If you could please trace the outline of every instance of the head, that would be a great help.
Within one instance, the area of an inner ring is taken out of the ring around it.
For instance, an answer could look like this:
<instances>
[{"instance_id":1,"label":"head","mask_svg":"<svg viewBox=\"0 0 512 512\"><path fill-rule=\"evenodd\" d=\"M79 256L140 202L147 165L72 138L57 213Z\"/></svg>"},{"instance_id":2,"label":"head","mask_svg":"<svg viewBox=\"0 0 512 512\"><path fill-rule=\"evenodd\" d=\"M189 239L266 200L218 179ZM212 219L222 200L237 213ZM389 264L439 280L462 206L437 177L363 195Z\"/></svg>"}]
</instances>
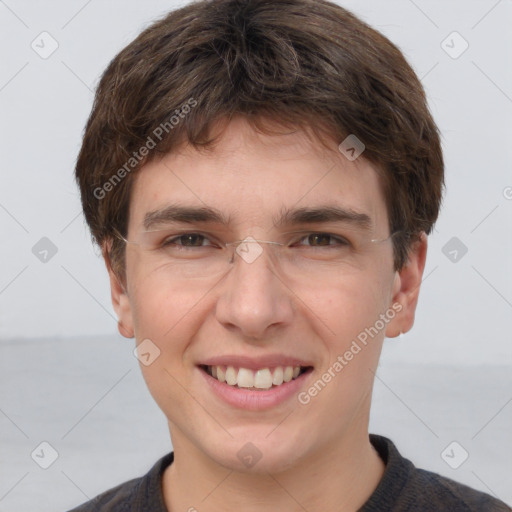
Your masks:
<instances>
[{"instance_id":1,"label":"head","mask_svg":"<svg viewBox=\"0 0 512 512\"><path fill-rule=\"evenodd\" d=\"M109 273L121 333L140 342L150 339L160 356L142 370L152 394L168 418L175 438L223 465L243 465L235 454L249 441L263 452L260 468L284 468L308 454L317 453L343 432L365 432L373 378L384 336L393 337L412 328L426 252L426 239L438 216L443 188L443 162L438 130L431 117L421 83L398 49L387 39L336 4L324 1L217 0L196 2L175 11L150 26L112 60L100 81L76 166L84 213L95 242L102 248ZM335 223L310 212L331 206L368 217L367 231L351 231L369 243L356 247L340 265L318 261L311 272L282 273L275 246L261 242L262 255L249 264L241 258L232 259L225 273L198 278L180 271L137 243L149 221L171 205L217 212L224 220L202 220L182 212L180 229L186 225L223 242L252 238L281 243L288 227L336 233ZM204 366L228 356L248 367L253 362L271 367L278 358L294 357L307 369L300 381L310 386L329 372L325 389L309 392L267 408L243 409L216 398L205 384ZM338 147L348 138L364 143L364 152L351 161ZM309 210L308 222L279 223L285 211ZM345 366L337 359L349 351L353 354ZM280 420L293 411L288 420L268 436Z\"/></svg>"}]
</instances>

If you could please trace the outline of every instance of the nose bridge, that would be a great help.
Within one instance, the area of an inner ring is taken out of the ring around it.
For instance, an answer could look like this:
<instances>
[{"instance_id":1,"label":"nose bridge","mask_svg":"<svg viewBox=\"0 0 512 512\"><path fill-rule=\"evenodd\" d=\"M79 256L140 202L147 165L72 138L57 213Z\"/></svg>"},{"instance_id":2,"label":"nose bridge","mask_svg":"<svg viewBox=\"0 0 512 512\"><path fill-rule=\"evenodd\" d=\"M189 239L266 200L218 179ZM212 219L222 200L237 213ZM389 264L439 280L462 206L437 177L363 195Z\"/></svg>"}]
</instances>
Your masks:
<instances>
[{"instance_id":1,"label":"nose bridge","mask_svg":"<svg viewBox=\"0 0 512 512\"><path fill-rule=\"evenodd\" d=\"M246 263L250 264L260 257L266 247L270 257L274 256L274 251L279 249L283 244L273 241L258 239L248 235L245 239L232 242L226 245L231 246L231 251L230 263L234 263L236 255Z\"/></svg>"},{"instance_id":2,"label":"nose bridge","mask_svg":"<svg viewBox=\"0 0 512 512\"><path fill-rule=\"evenodd\" d=\"M217 319L225 325L236 326L246 337L257 338L264 337L267 329L270 325L284 324L291 321L293 311L290 298L286 288L276 274L276 269L272 263L274 250L279 248L280 243L247 237L246 238L229 244L231 249L230 270L226 279L219 298L216 310Z\"/></svg>"}]
</instances>

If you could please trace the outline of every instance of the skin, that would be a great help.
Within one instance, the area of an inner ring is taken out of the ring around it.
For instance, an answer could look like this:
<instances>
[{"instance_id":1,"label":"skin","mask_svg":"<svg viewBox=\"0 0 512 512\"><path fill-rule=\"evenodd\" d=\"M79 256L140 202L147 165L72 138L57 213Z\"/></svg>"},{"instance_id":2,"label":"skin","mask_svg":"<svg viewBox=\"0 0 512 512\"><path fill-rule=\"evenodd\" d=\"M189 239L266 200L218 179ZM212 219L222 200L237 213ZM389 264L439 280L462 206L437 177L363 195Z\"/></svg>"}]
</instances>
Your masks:
<instances>
[{"instance_id":1,"label":"skin","mask_svg":"<svg viewBox=\"0 0 512 512\"><path fill-rule=\"evenodd\" d=\"M426 256L427 240L424 234L411 248L409 262L398 272L394 270L392 244L383 243L357 264L333 271L328 281L283 280L273 271L267 252L249 265L239 258L223 278L175 281L169 269L148 265L147 254L133 246L127 246L125 286L109 268L113 304L118 316L120 334L140 341L150 338L162 352L150 366L140 365L150 391L167 418L176 459L163 476L164 500L169 511L239 511L282 510L352 511L362 506L380 482L385 466L368 440L368 425L372 386L384 337L394 337L412 328ZM231 120L213 151L199 152L189 146L143 166L133 185L127 239L138 236L145 212L174 203L214 207L231 216L231 225L215 228L228 240L241 240L249 235L271 241L278 233L271 219L281 208L334 204L369 214L379 239L389 236L388 215L376 169L362 157L351 163L334 146L328 152L300 131L279 135L258 135L242 117ZM305 406L293 398L266 411L249 411L230 406L211 393L196 365L207 357L229 354L243 355L284 354L308 360L315 367L300 390L307 390L349 347L358 334L374 324L394 304L400 304L402 310ZM263 456L252 468L244 467L236 454L247 442L253 443Z\"/></svg>"}]
</instances>

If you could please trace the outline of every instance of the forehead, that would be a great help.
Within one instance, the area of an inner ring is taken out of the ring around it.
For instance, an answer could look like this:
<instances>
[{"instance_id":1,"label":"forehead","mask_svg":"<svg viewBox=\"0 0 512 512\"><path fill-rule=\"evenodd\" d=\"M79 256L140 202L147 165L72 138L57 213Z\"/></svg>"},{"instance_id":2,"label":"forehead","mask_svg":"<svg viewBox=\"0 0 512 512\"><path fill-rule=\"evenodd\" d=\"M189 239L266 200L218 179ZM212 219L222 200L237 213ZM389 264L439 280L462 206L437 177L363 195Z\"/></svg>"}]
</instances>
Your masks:
<instances>
[{"instance_id":1,"label":"forehead","mask_svg":"<svg viewBox=\"0 0 512 512\"><path fill-rule=\"evenodd\" d=\"M140 169L134 179L131 196L129 229L142 229L148 214L174 205L214 209L222 212L233 228L245 226L259 226L266 227L287 211L325 206L340 208L369 216L377 230L387 228L387 214L380 179L375 167L362 157L350 162L339 150L335 142L329 150L300 130L286 133L268 135L259 133L243 118L236 118L227 125L213 148L199 151L187 144L157 160L152 161Z\"/></svg>"}]
</instances>

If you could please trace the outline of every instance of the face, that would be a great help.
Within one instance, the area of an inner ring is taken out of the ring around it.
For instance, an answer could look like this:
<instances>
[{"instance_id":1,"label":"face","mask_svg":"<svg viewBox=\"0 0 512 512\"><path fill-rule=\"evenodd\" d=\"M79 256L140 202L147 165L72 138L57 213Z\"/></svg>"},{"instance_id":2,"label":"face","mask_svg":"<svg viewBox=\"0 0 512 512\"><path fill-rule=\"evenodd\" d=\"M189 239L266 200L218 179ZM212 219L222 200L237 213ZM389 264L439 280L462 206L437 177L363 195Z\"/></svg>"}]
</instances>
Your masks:
<instances>
[{"instance_id":1,"label":"face","mask_svg":"<svg viewBox=\"0 0 512 512\"><path fill-rule=\"evenodd\" d=\"M366 439L371 389L384 335L395 336L411 326L425 255L425 241L412 254L408 268L395 273L385 202L376 170L361 157L351 162L335 148L328 152L299 132L283 135L260 135L241 118L231 121L213 152L199 152L188 146L142 168L133 184L126 252L126 288L121 287L111 272L112 294L123 335L134 336L140 348L142 373L154 398L167 417L175 450L185 445L211 463L245 471L279 471L334 450L345 440ZM248 238L253 241L231 246L223 244ZM191 209L202 209L202 215L192 214Z\"/></svg>"}]
</instances>

